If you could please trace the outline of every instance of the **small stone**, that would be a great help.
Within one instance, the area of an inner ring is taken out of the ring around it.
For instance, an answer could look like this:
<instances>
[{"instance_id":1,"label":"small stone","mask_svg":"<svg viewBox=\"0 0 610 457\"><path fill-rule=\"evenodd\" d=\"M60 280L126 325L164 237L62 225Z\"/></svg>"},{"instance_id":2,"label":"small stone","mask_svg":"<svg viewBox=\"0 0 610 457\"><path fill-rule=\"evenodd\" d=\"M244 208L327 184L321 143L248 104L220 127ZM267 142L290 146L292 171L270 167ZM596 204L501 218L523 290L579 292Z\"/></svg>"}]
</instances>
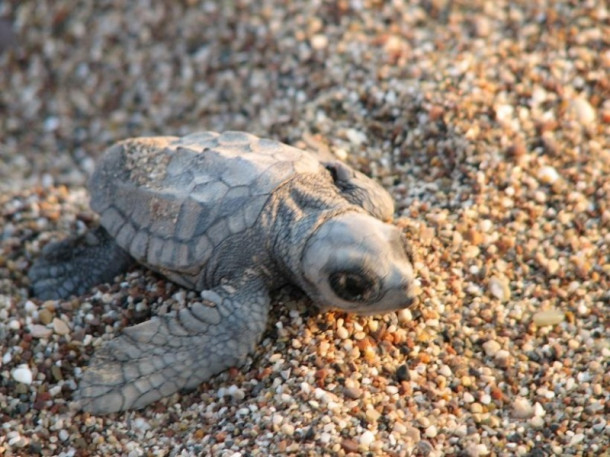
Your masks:
<instances>
[{"instance_id":1,"label":"small stone","mask_svg":"<svg viewBox=\"0 0 610 457\"><path fill-rule=\"evenodd\" d=\"M367 419L371 422L376 422L382 414L380 412L372 408L368 408L365 413Z\"/></svg>"},{"instance_id":2,"label":"small stone","mask_svg":"<svg viewBox=\"0 0 610 457\"><path fill-rule=\"evenodd\" d=\"M53 328L56 334L61 335L66 335L70 333L70 329L68 325L62 320L58 318L54 318L52 322L53 322Z\"/></svg>"},{"instance_id":3,"label":"small stone","mask_svg":"<svg viewBox=\"0 0 610 457\"><path fill-rule=\"evenodd\" d=\"M360 146L367 141L367 139L366 134L355 129L347 129L346 132L346 136L349 142L355 146L357 147Z\"/></svg>"},{"instance_id":4,"label":"small stone","mask_svg":"<svg viewBox=\"0 0 610 457\"><path fill-rule=\"evenodd\" d=\"M42 308L38 314L38 318L41 323L45 325L51 323L53 319L53 315L51 311L46 308Z\"/></svg>"},{"instance_id":5,"label":"small stone","mask_svg":"<svg viewBox=\"0 0 610 457\"><path fill-rule=\"evenodd\" d=\"M344 392L345 396L351 399L357 399L361 397L362 395L362 391L360 388L354 387L345 387Z\"/></svg>"},{"instance_id":6,"label":"small stone","mask_svg":"<svg viewBox=\"0 0 610 457\"><path fill-rule=\"evenodd\" d=\"M8 328L12 330L18 330L21 328L21 324L19 321L19 320L14 319L10 321L9 322L7 325Z\"/></svg>"},{"instance_id":7,"label":"small stone","mask_svg":"<svg viewBox=\"0 0 610 457\"><path fill-rule=\"evenodd\" d=\"M538 416L534 416L534 417L530 419L530 425L535 428L539 429L543 427L544 425L544 420L542 417Z\"/></svg>"},{"instance_id":8,"label":"small stone","mask_svg":"<svg viewBox=\"0 0 610 457\"><path fill-rule=\"evenodd\" d=\"M245 395L244 391L235 385L231 385L227 390L226 393L231 396L235 400L240 401L244 399Z\"/></svg>"},{"instance_id":9,"label":"small stone","mask_svg":"<svg viewBox=\"0 0 610 457\"><path fill-rule=\"evenodd\" d=\"M23 384L30 385L33 379L33 375L29 367L25 364L22 364L13 370L12 375L13 379L18 382Z\"/></svg>"},{"instance_id":10,"label":"small stone","mask_svg":"<svg viewBox=\"0 0 610 457\"><path fill-rule=\"evenodd\" d=\"M357 453L359 449L358 443L352 439L343 439L341 442L341 446L346 453Z\"/></svg>"},{"instance_id":11,"label":"small stone","mask_svg":"<svg viewBox=\"0 0 610 457\"><path fill-rule=\"evenodd\" d=\"M410 376L408 368L406 364L402 364L404 365L399 366L397 370L396 371L396 377L399 382L408 381L410 380Z\"/></svg>"},{"instance_id":12,"label":"small stone","mask_svg":"<svg viewBox=\"0 0 610 457\"><path fill-rule=\"evenodd\" d=\"M288 436L293 436L294 434L295 429L294 425L293 425L289 423L283 423L280 429L282 433Z\"/></svg>"},{"instance_id":13,"label":"small stone","mask_svg":"<svg viewBox=\"0 0 610 457\"><path fill-rule=\"evenodd\" d=\"M362 433L362 434L359 439L359 443L362 448L367 449L368 449L375 439L375 437L374 433L368 430L367 430Z\"/></svg>"},{"instance_id":14,"label":"small stone","mask_svg":"<svg viewBox=\"0 0 610 457\"><path fill-rule=\"evenodd\" d=\"M501 345L496 341L494 340L490 340L484 343L483 344L483 348L487 356L492 357L501 349Z\"/></svg>"},{"instance_id":15,"label":"small stone","mask_svg":"<svg viewBox=\"0 0 610 457\"><path fill-rule=\"evenodd\" d=\"M32 324L29 328L32 337L37 338L48 338L52 335L52 330L42 325L36 324Z\"/></svg>"},{"instance_id":16,"label":"small stone","mask_svg":"<svg viewBox=\"0 0 610 457\"><path fill-rule=\"evenodd\" d=\"M438 428L434 425L432 425L427 428L426 427L425 433L426 437L431 438L432 438L436 437L438 433Z\"/></svg>"},{"instance_id":17,"label":"small stone","mask_svg":"<svg viewBox=\"0 0 610 457\"><path fill-rule=\"evenodd\" d=\"M326 35L322 34L316 34L311 37L311 38L310 42L313 49L320 50L325 49L328 45L328 39Z\"/></svg>"},{"instance_id":18,"label":"small stone","mask_svg":"<svg viewBox=\"0 0 610 457\"><path fill-rule=\"evenodd\" d=\"M500 349L502 350L497 351L494 356L494 360L496 364L502 367L506 367L509 362L510 358L510 353L506 350Z\"/></svg>"},{"instance_id":19,"label":"small stone","mask_svg":"<svg viewBox=\"0 0 610 457\"><path fill-rule=\"evenodd\" d=\"M580 443L584 440L585 436L583 433L578 433L573 435L570 441L569 446L574 446Z\"/></svg>"},{"instance_id":20,"label":"small stone","mask_svg":"<svg viewBox=\"0 0 610 457\"><path fill-rule=\"evenodd\" d=\"M407 426L406 428L405 437L416 443L420 441L421 437L421 433L420 433L419 429L416 428L411 426Z\"/></svg>"},{"instance_id":21,"label":"small stone","mask_svg":"<svg viewBox=\"0 0 610 457\"><path fill-rule=\"evenodd\" d=\"M586 98L582 97L577 97L570 102L569 112L572 117L583 126L588 126L596 122L596 111Z\"/></svg>"},{"instance_id":22,"label":"small stone","mask_svg":"<svg viewBox=\"0 0 610 457\"><path fill-rule=\"evenodd\" d=\"M544 166L539 169L537 176L540 182L547 184L552 184L559 179L559 175L557 171L554 167L550 166Z\"/></svg>"},{"instance_id":23,"label":"small stone","mask_svg":"<svg viewBox=\"0 0 610 457\"><path fill-rule=\"evenodd\" d=\"M403 309L397 312L397 314L398 322L402 324L410 323L413 319L411 311L408 309Z\"/></svg>"},{"instance_id":24,"label":"small stone","mask_svg":"<svg viewBox=\"0 0 610 457\"><path fill-rule=\"evenodd\" d=\"M395 422L392 429L393 433L395 433L401 435L406 433L407 429L405 425L403 423L399 422Z\"/></svg>"},{"instance_id":25,"label":"small stone","mask_svg":"<svg viewBox=\"0 0 610 457\"><path fill-rule=\"evenodd\" d=\"M565 319L565 313L557 309L548 309L550 310L541 311L534 314L533 319L534 324L538 326L548 326L555 325L561 322Z\"/></svg>"},{"instance_id":26,"label":"small stone","mask_svg":"<svg viewBox=\"0 0 610 457\"><path fill-rule=\"evenodd\" d=\"M349 333L347 329L344 327L339 327L336 332L337 336L341 339L346 339L349 337Z\"/></svg>"},{"instance_id":27,"label":"small stone","mask_svg":"<svg viewBox=\"0 0 610 457\"><path fill-rule=\"evenodd\" d=\"M530 418L534 416L534 409L530 402L525 398L521 397L517 397L514 401L512 407L513 405L513 416L517 418L525 419L526 418Z\"/></svg>"},{"instance_id":28,"label":"small stone","mask_svg":"<svg viewBox=\"0 0 610 457\"><path fill-rule=\"evenodd\" d=\"M490 294L502 302L506 302L511 298L511 294L509 285L507 279L495 276L493 276L489 281L488 287Z\"/></svg>"}]
</instances>

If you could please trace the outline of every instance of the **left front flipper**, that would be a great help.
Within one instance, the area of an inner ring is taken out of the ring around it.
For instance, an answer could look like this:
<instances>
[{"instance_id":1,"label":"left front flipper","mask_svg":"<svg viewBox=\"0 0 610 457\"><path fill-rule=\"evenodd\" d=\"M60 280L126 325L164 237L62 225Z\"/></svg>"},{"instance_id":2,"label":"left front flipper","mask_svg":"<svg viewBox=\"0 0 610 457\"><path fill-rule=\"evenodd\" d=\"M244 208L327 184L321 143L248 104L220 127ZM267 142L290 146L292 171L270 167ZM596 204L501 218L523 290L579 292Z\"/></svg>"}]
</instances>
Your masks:
<instances>
[{"instance_id":1,"label":"left front flipper","mask_svg":"<svg viewBox=\"0 0 610 457\"><path fill-rule=\"evenodd\" d=\"M90 367L85 371L77 395L77 404L84 410L99 414L141 408L152 402L186 388L193 388L210 377L230 367L241 365L262 337L267 321L269 306L268 292L261 278L251 277L234 284L225 284L201 293L203 300L179 311L176 315L157 316L146 322L124 329L122 335L108 342L95 354Z\"/></svg>"}]
</instances>

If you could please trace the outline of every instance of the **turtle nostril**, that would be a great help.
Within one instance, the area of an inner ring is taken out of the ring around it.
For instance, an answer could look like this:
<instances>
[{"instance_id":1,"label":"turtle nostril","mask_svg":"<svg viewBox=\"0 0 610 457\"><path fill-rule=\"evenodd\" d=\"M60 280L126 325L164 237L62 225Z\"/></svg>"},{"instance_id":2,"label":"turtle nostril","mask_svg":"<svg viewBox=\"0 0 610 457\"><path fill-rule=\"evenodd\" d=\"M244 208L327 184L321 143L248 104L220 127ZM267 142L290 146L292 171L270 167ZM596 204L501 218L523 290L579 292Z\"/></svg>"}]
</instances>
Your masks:
<instances>
[{"instance_id":1,"label":"turtle nostril","mask_svg":"<svg viewBox=\"0 0 610 457\"><path fill-rule=\"evenodd\" d=\"M405 306L409 307L410 306L412 305L414 301L414 297L407 297L405 304Z\"/></svg>"}]
</instances>

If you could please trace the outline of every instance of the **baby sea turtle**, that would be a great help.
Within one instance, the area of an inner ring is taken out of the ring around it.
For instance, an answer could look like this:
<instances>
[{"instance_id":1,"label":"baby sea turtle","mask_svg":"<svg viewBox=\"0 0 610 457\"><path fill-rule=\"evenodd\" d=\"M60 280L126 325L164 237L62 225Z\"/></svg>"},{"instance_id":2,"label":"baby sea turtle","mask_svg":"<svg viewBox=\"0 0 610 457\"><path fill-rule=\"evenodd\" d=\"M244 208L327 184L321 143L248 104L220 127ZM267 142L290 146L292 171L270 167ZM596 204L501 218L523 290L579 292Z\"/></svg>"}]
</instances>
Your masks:
<instances>
[{"instance_id":1,"label":"baby sea turtle","mask_svg":"<svg viewBox=\"0 0 610 457\"><path fill-rule=\"evenodd\" d=\"M404 308L413 302L413 272L407 241L399 229L387 223L393 216L393 200L378 183L338 161L243 132L201 132L182 137L156 137L127 139L106 150L90 181L91 208L100 214L100 226L81 236L48 245L28 273L34 294L43 299L54 299L83 294L95 284L110 281L136 261L187 288L201 291L201 300L174 314L159 316L123 330L122 335L108 342L95 354L91 365L84 373L76 398L81 408L99 414L141 407L184 388L192 388L219 372L242 363L262 337L268 319L270 290L292 282L323 309L335 309L364 314L376 314Z\"/></svg>"}]
</instances>

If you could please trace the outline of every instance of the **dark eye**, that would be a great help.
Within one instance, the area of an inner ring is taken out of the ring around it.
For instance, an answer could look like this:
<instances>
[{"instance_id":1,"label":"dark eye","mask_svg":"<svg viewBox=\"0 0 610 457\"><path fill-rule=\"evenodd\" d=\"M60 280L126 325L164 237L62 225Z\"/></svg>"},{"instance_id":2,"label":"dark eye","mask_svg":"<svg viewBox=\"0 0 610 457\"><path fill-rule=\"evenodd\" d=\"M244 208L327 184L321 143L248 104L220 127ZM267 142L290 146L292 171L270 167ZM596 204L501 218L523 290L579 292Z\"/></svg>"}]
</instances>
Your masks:
<instances>
[{"instance_id":1,"label":"dark eye","mask_svg":"<svg viewBox=\"0 0 610 457\"><path fill-rule=\"evenodd\" d=\"M370 296L373 291L374 285L373 281L359 273L349 272L337 272L330 275L329 279L330 285L336 295L341 299L352 302L360 302L364 301Z\"/></svg>"}]
</instances>

